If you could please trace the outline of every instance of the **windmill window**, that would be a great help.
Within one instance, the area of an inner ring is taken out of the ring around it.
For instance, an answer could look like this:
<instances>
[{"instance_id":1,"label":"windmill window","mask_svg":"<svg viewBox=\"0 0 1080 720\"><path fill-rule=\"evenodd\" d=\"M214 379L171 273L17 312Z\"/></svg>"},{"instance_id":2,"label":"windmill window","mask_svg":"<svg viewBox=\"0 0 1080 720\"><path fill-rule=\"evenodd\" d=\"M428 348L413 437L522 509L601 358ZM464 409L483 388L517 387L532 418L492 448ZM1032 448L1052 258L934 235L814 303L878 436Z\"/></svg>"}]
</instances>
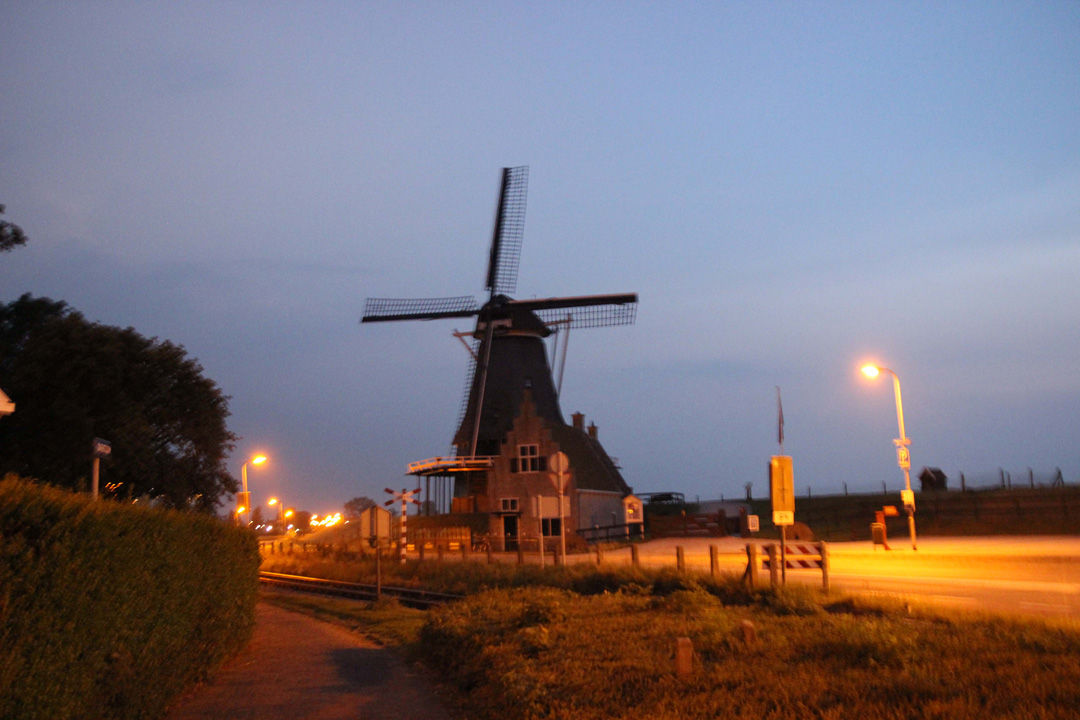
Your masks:
<instances>
[{"instance_id":1,"label":"windmill window","mask_svg":"<svg viewBox=\"0 0 1080 720\"><path fill-rule=\"evenodd\" d=\"M518 498L501 498L500 500L502 512L518 512L519 506Z\"/></svg>"},{"instance_id":2,"label":"windmill window","mask_svg":"<svg viewBox=\"0 0 1080 720\"><path fill-rule=\"evenodd\" d=\"M545 464L539 454L539 446L534 444L532 445L519 445L517 462L511 462L511 472L537 472L542 471Z\"/></svg>"}]
</instances>

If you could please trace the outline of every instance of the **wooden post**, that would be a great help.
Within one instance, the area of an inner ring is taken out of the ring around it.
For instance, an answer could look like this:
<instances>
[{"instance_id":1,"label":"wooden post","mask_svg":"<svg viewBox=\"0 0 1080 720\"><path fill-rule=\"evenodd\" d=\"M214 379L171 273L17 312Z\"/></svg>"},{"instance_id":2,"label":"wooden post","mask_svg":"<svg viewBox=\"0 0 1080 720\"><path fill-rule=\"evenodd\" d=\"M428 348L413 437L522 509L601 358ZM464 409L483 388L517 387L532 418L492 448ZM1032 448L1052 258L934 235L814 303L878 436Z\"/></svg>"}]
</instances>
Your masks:
<instances>
[{"instance_id":1,"label":"wooden post","mask_svg":"<svg viewBox=\"0 0 1080 720\"><path fill-rule=\"evenodd\" d=\"M418 561L422 562L425 558L425 543L421 541L417 543L418 557Z\"/></svg>"},{"instance_id":2,"label":"wooden post","mask_svg":"<svg viewBox=\"0 0 1080 720\"><path fill-rule=\"evenodd\" d=\"M685 560L684 549L681 545L676 547L676 552L677 568L679 572L685 571Z\"/></svg>"},{"instance_id":3,"label":"wooden post","mask_svg":"<svg viewBox=\"0 0 1080 720\"><path fill-rule=\"evenodd\" d=\"M443 543L437 539L436 542L437 559L442 562L444 559L445 548Z\"/></svg>"},{"instance_id":4,"label":"wooden post","mask_svg":"<svg viewBox=\"0 0 1080 720\"><path fill-rule=\"evenodd\" d=\"M710 559L710 575L715 578L719 573L719 566L718 547L715 545L709 545Z\"/></svg>"},{"instance_id":5,"label":"wooden post","mask_svg":"<svg viewBox=\"0 0 1080 720\"><path fill-rule=\"evenodd\" d=\"M490 541L486 544L486 549L487 563L492 565L493 559L493 553Z\"/></svg>"},{"instance_id":6,"label":"wooden post","mask_svg":"<svg viewBox=\"0 0 1080 720\"><path fill-rule=\"evenodd\" d=\"M637 544L633 544L630 546L631 556L631 562L632 566L637 567L640 565L639 548Z\"/></svg>"},{"instance_id":7,"label":"wooden post","mask_svg":"<svg viewBox=\"0 0 1080 720\"><path fill-rule=\"evenodd\" d=\"M686 678L692 673L693 665L693 656L694 652L692 642L689 637L680 637L676 639L675 658L675 672L677 677L682 678Z\"/></svg>"},{"instance_id":8,"label":"wooden post","mask_svg":"<svg viewBox=\"0 0 1080 720\"><path fill-rule=\"evenodd\" d=\"M469 559L471 539L467 538L461 540L460 544L460 548L463 562L464 561Z\"/></svg>"},{"instance_id":9,"label":"wooden post","mask_svg":"<svg viewBox=\"0 0 1080 720\"><path fill-rule=\"evenodd\" d=\"M748 581L751 588L757 587L759 574L760 562L759 554L760 554L759 546L755 543L751 543L746 545L747 553L747 569L744 576Z\"/></svg>"},{"instance_id":10,"label":"wooden post","mask_svg":"<svg viewBox=\"0 0 1080 720\"><path fill-rule=\"evenodd\" d=\"M596 546L596 561L599 568L603 563L603 549L599 542Z\"/></svg>"},{"instance_id":11,"label":"wooden post","mask_svg":"<svg viewBox=\"0 0 1080 720\"><path fill-rule=\"evenodd\" d=\"M827 594L830 590L829 565L829 559L827 543L823 541L819 543L819 552L821 559L821 565L823 580L823 591Z\"/></svg>"},{"instance_id":12,"label":"wooden post","mask_svg":"<svg viewBox=\"0 0 1080 720\"><path fill-rule=\"evenodd\" d=\"M770 578L771 586L775 589L780 583L780 572L777 548L776 544L771 544L767 547L767 551L770 567Z\"/></svg>"},{"instance_id":13,"label":"wooden post","mask_svg":"<svg viewBox=\"0 0 1080 720\"><path fill-rule=\"evenodd\" d=\"M518 565L524 565L524 549L522 543L519 541L517 544L517 561Z\"/></svg>"}]
</instances>

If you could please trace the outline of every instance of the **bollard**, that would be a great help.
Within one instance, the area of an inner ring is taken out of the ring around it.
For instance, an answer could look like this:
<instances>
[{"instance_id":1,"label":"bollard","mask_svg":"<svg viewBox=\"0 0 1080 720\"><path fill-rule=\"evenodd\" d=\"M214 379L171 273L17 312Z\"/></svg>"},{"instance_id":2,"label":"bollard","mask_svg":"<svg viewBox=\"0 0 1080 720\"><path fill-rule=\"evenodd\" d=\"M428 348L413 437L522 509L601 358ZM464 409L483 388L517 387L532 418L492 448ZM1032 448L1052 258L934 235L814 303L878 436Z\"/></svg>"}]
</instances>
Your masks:
<instances>
[{"instance_id":1,"label":"bollard","mask_svg":"<svg viewBox=\"0 0 1080 720\"><path fill-rule=\"evenodd\" d=\"M439 561L443 561L445 552L444 544L442 542L436 541L437 558Z\"/></svg>"},{"instance_id":2,"label":"bollard","mask_svg":"<svg viewBox=\"0 0 1080 720\"><path fill-rule=\"evenodd\" d=\"M685 561L684 548L681 546L676 546L676 550L677 570L681 572L685 571Z\"/></svg>"},{"instance_id":3,"label":"bollard","mask_svg":"<svg viewBox=\"0 0 1080 720\"><path fill-rule=\"evenodd\" d=\"M823 541L819 543L819 552L821 560L821 565L823 580L823 590L826 594L830 591L829 562L827 543Z\"/></svg>"},{"instance_id":4,"label":"bollard","mask_svg":"<svg viewBox=\"0 0 1080 720\"><path fill-rule=\"evenodd\" d=\"M676 639L675 656L675 672L677 677L682 678L689 677L692 672L693 666L693 658L694 652L692 642L689 637L680 637Z\"/></svg>"},{"instance_id":5,"label":"bollard","mask_svg":"<svg viewBox=\"0 0 1080 720\"><path fill-rule=\"evenodd\" d=\"M417 547L418 553L418 561L421 562L425 559L425 550L426 550L424 542L420 542Z\"/></svg>"},{"instance_id":6,"label":"bollard","mask_svg":"<svg viewBox=\"0 0 1080 720\"><path fill-rule=\"evenodd\" d=\"M596 563L599 568L603 563L603 549L601 545L597 543L596 548Z\"/></svg>"},{"instance_id":7,"label":"bollard","mask_svg":"<svg viewBox=\"0 0 1080 720\"><path fill-rule=\"evenodd\" d=\"M493 564L493 555L491 546L490 542L486 546L485 550L486 548L487 564Z\"/></svg>"},{"instance_id":8,"label":"bollard","mask_svg":"<svg viewBox=\"0 0 1080 720\"><path fill-rule=\"evenodd\" d=\"M523 565L525 561L524 558L524 551L523 546L519 543L517 546L517 561L518 565Z\"/></svg>"},{"instance_id":9,"label":"bollard","mask_svg":"<svg viewBox=\"0 0 1080 720\"><path fill-rule=\"evenodd\" d=\"M631 554L631 562L632 566L636 567L640 566L639 549L638 545L632 544L630 548Z\"/></svg>"},{"instance_id":10,"label":"bollard","mask_svg":"<svg viewBox=\"0 0 1080 720\"><path fill-rule=\"evenodd\" d=\"M780 571L777 547L775 544L770 544L767 548L767 553L769 558L770 570L770 577L771 587L775 589L780 585L779 579Z\"/></svg>"},{"instance_id":11,"label":"bollard","mask_svg":"<svg viewBox=\"0 0 1080 720\"><path fill-rule=\"evenodd\" d=\"M751 620L743 620L740 626L744 643L749 648L756 645L757 639L756 629Z\"/></svg>"},{"instance_id":12,"label":"bollard","mask_svg":"<svg viewBox=\"0 0 1080 720\"><path fill-rule=\"evenodd\" d=\"M719 573L719 553L717 545L709 545L710 559L710 574L714 579Z\"/></svg>"}]
</instances>

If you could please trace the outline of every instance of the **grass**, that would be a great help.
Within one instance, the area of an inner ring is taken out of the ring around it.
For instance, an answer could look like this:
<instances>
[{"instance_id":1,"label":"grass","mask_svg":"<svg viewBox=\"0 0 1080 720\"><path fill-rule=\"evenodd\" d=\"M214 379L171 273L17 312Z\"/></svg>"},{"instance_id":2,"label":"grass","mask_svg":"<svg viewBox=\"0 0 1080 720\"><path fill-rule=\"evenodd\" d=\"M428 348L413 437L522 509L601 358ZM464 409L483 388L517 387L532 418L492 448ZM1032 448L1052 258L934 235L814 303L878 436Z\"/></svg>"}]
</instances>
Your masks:
<instances>
[{"instance_id":1,"label":"grass","mask_svg":"<svg viewBox=\"0 0 1080 720\"><path fill-rule=\"evenodd\" d=\"M426 611L406 607L392 599L385 599L375 602L365 602L318 596L269 591L260 594L260 600L291 611L306 613L324 621L334 623L363 634L383 646L411 647L417 643L421 629L428 616Z\"/></svg>"},{"instance_id":2,"label":"grass","mask_svg":"<svg viewBox=\"0 0 1080 720\"><path fill-rule=\"evenodd\" d=\"M462 710L469 718L501 718L510 706L520 718L831 718L1076 718L1080 702L1080 635L1073 630L1003 621L972 621L913 616L846 604L828 609L809 592L767 594L753 605L727 606L706 590L682 590L663 596L616 593L588 596L547 588L490 591L433 612L421 635L426 663L465 692ZM673 657L677 637L690 637L695 649L695 667L689 678L675 677ZM748 642L743 622L753 625L753 637Z\"/></svg>"},{"instance_id":3,"label":"grass","mask_svg":"<svg viewBox=\"0 0 1080 720\"><path fill-rule=\"evenodd\" d=\"M594 567L540 568L478 563L428 563L394 568L401 574L386 583L429 583L444 591L476 590L464 601L425 612L385 604L380 608L342 600L290 598L286 602L405 648L457 692L457 714L475 720L513 716L527 720L546 718L820 718L824 720L859 718L1080 718L1080 629L1074 621L1019 620L970 613L956 614L901 603L832 595L797 585L781 591L748 589L737 580L622 567L598 570ZM321 564L289 569L317 575L321 569L344 579L365 581L366 568L351 563L320 560ZM696 650L691 676L675 677L674 641L688 636Z\"/></svg>"}]
</instances>

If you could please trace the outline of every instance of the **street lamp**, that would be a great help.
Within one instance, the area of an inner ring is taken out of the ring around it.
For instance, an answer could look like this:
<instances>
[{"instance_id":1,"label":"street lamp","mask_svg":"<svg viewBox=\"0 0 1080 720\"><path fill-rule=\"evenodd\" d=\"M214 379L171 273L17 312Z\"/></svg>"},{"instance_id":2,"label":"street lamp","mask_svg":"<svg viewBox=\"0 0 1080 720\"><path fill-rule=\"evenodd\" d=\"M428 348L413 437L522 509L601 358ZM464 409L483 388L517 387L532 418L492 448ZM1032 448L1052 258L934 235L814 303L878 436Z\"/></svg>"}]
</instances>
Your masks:
<instances>
[{"instance_id":1,"label":"street lamp","mask_svg":"<svg viewBox=\"0 0 1080 720\"><path fill-rule=\"evenodd\" d=\"M279 525L282 529L282 534L284 528L283 524L283 520L282 513L284 508L283 503L279 503L278 499L273 497L268 500L268 506L272 507L278 504Z\"/></svg>"},{"instance_id":2,"label":"street lamp","mask_svg":"<svg viewBox=\"0 0 1080 720\"><path fill-rule=\"evenodd\" d=\"M895 372L890 369L869 364L861 368L862 372L869 378L873 379L883 372L892 375L894 383L895 401L899 432L899 438L894 440L897 450L898 463L904 474L905 488L902 494L902 499L908 518L909 531L913 550L917 550L916 531L914 517L915 507L914 496L910 482L910 454L908 448L911 442L905 433L900 384L898 377Z\"/></svg>"},{"instance_id":3,"label":"street lamp","mask_svg":"<svg viewBox=\"0 0 1080 720\"><path fill-rule=\"evenodd\" d=\"M247 468L248 462L245 462L242 467L242 492L238 499L238 503L241 509L238 512L238 518L241 511L250 510L250 495L248 491L247 478ZM261 455L257 455L250 459L251 464L258 465L264 463L268 457ZM250 511L248 514L248 522L250 522Z\"/></svg>"}]
</instances>

